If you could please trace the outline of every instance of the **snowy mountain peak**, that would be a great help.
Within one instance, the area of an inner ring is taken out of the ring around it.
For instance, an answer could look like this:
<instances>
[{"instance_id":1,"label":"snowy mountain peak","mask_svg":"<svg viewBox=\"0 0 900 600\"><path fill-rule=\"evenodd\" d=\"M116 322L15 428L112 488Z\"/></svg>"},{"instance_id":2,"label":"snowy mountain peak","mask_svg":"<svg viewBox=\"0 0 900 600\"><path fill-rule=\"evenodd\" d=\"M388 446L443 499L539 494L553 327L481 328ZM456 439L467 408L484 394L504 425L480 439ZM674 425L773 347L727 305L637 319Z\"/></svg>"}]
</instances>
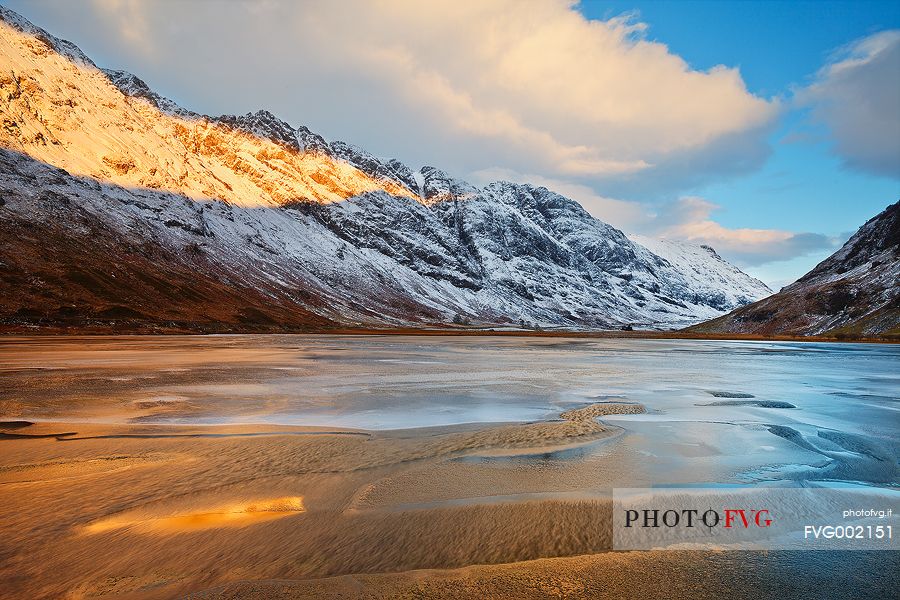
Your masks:
<instances>
[{"instance_id":1,"label":"snowy mountain peak","mask_svg":"<svg viewBox=\"0 0 900 600\"><path fill-rule=\"evenodd\" d=\"M259 110L241 116L225 115L218 117L217 121L230 127L250 134L260 138L272 141L298 152L304 151L306 147L301 147L297 132L293 127L267 110Z\"/></svg>"},{"instance_id":2,"label":"snowy mountain peak","mask_svg":"<svg viewBox=\"0 0 900 600\"><path fill-rule=\"evenodd\" d=\"M430 166L424 166L420 170L423 180L422 188L425 201L431 203L446 201L453 201L465 199L478 194L479 190L467 182L452 177L440 169Z\"/></svg>"},{"instance_id":3,"label":"snowy mountain peak","mask_svg":"<svg viewBox=\"0 0 900 600\"><path fill-rule=\"evenodd\" d=\"M183 108L174 102L156 93L142 80L133 74L123 70L102 69L111 83L117 87L125 96L144 99L157 109L168 114L185 118L205 118L198 114Z\"/></svg>"},{"instance_id":4,"label":"snowy mountain peak","mask_svg":"<svg viewBox=\"0 0 900 600\"><path fill-rule=\"evenodd\" d=\"M316 133L311 131L306 126L299 126L295 132L298 144L301 150L308 153L323 152L327 153L330 150L328 144L323 137Z\"/></svg>"},{"instance_id":5,"label":"snowy mountain peak","mask_svg":"<svg viewBox=\"0 0 900 600\"><path fill-rule=\"evenodd\" d=\"M92 68L96 68L95 64L74 44L66 40L56 37L37 27L17 13L0 5L0 19L19 32L31 38L32 43L36 42L40 44L34 50L41 53L50 50L63 57L75 64Z\"/></svg>"},{"instance_id":6,"label":"snowy mountain peak","mask_svg":"<svg viewBox=\"0 0 900 600\"><path fill-rule=\"evenodd\" d=\"M714 248L710 246L705 244L701 244L700 247L714 257L717 258L721 259L721 258Z\"/></svg>"},{"instance_id":7,"label":"snowy mountain peak","mask_svg":"<svg viewBox=\"0 0 900 600\"><path fill-rule=\"evenodd\" d=\"M711 246L694 244L684 241L651 238L640 236L630 236L633 240L645 247L682 273L689 287L694 290L704 290L708 293L719 298L718 306L724 310L728 306L740 306L772 294L771 290L761 281L746 274L720 257Z\"/></svg>"}]
</instances>

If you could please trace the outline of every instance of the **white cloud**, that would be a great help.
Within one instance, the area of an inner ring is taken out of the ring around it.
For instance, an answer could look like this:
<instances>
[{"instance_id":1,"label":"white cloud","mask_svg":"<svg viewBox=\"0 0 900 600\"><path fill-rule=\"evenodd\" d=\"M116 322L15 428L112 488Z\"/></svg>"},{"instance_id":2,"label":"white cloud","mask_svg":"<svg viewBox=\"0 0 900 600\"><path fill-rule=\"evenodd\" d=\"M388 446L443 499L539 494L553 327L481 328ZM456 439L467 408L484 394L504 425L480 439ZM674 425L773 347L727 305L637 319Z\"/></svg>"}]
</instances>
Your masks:
<instances>
[{"instance_id":1,"label":"white cloud","mask_svg":"<svg viewBox=\"0 0 900 600\"><path fill-rule=\"evenodd\" d=\"M718 205L698 197L684 197L666 207L657 215L653 233L658 236L691 241L712 246L722 255L740 266L754 266L786 260L825 250L834 251L843 240L817 233L796 232L774 229L727 228L711 218L712 213L719 209Z\"/></svg>"},{"instance_id":2,"label":"white cloud","mask_svg":"<svg viewBox=\"0 0 900 600\"><path fill-rule=\"evenodd\" d=\"M149 29L140 0L92 0L95 9L107 27L116 32L120 38L132 47L149 58L155 58L157 46L154 41L154 32Z\"/></svg>"},{"instance_id":3,"label":"white cloud","mask_svg":"<svg viewBox=\"0 0 900 600\"><path fill-rule=\"evenodd\" d=\"M872 35L850 45L837 55L837 59L823 68L812 85L797 94L800 104L812 106L813 114L828 126L834 139L834 151L851 167L874 174L900 178L900 83L900 30L889 30Z\"/></svg>"}]
</instances>

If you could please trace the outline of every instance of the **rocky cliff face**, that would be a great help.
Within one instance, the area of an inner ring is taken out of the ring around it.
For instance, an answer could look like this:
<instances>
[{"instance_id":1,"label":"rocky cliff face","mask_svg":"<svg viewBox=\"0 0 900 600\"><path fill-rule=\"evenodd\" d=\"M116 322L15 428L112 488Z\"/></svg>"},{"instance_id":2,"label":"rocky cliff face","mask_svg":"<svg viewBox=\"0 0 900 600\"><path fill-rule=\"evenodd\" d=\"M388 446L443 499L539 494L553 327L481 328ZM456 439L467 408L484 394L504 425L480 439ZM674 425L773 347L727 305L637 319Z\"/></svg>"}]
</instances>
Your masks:
<instances>
[{"instance_id":1,"label":"rocky cliff face","mask_svg":"<svg viewBox=\"0 0 900 600\"><path fill-rule=\"evenodd\" d=\"M797 281L770 297L736 310L729 314L692 328L697 332L857 336L900 335L900 201L890 206L862 226L843 247Z\"/></svg>"},{"instance_id":2,"label":"rocky cliff face","mask_svg":"<svg viewBox=\"0 0 900 600\"><path fill-rule=\"evenodd\" d=\"M350 144L328 141L304 127L293 127L265 110L241 116L208 117L186 110L153 92L143 81L124 71L100 70L73 45L44 32L0 6L0 101L3 107L0 227L2 247L0 319L7 323L65 324L116 322L123 326L217 330L337 325L389 326L464 323L486 326L601 328L622 326L669 327L710 318L771 293L767 288L710 252L688 246L659 243L653 251L585 212L578 204L544 188L500 182L479 189L430 166L415 170L396 160L384 160Z\"/></svg>"}]
</instances>

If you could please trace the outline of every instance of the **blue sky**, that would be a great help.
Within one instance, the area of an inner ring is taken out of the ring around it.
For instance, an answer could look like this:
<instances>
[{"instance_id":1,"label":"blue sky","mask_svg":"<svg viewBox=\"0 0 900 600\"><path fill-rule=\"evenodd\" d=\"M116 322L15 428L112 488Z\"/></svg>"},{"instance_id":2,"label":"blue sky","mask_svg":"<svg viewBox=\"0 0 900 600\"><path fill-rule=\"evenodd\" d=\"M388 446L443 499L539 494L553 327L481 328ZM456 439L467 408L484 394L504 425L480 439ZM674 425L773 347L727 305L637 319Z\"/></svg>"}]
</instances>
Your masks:
<instances>
[{"instance_id":1,"label":"blue sky","mask_svg":"<svg viewBox=\"0 0 900 600\"><path fill-rule=\"evenodd\" d=\"M580 201L593 215L629 232L712 244L722 255L776 288L802 275L844 241L861 224L900 197L900 17L900 2L667 2L535 0L433 0L424 3L408 0L320 2L207 0L192 2L140 2L132 0L0 0L52 33L75 42L101 66L134 71L155 90L189 108L208 114L239 114L265 107L294 125L305 125L329 138L347 140L381 156L400 158L414 168L429 164L479 184L498 179L541 184Z\"/></svg>"},{"instance_id":2,"label":"blue sky","mask_svg":"<svg viewBox=\"0 0 900 600\"><path fill-rule=\"evenodd\" d=\"M587 18L604 20L633 11L636 19L647 24L646 38L662 42L696 69L705 70L720 64L738 67L749 92L762 96L790 98L795 89L808 85L819 71L841 47L882 30L900 28L900 2L887 1L741 2L707 1L653 1L649 2L586 0L578 8ZM783 116L781 124L769 137L773 153L758 171L683 191L709 199L723 208L715 213L717 221L728 227L777 228L799 231L813 231L844 238L887 205L900 199L900 181L896 178L871 175L844 167L841 160L829 151L830 140L824 127L812 120L808 110L794 109ZM748 268L773 285L783 284L802 274L831 252L824 248L808 255ZM793 141L792 133L804 133L804 141Z\"/></svg>"},{"instance_id":3,"label":"blue sky","mask_svg":"<svg viewBox=\"0 0 900 600\"><path fill-rule=\"evenodd\" d=\"M882 30L900 26L900 3L889 1L737 1L624 1L586 0L578 5L579 10L589 19L606 19L634 11L639 20L648 24L647 37L664 43L695 68L706 69L721 64L738 67L750 91L766 96L783 94L792 85L802 83L819 69L834 50L857 39Z\"/></svg>"}]
</instances>

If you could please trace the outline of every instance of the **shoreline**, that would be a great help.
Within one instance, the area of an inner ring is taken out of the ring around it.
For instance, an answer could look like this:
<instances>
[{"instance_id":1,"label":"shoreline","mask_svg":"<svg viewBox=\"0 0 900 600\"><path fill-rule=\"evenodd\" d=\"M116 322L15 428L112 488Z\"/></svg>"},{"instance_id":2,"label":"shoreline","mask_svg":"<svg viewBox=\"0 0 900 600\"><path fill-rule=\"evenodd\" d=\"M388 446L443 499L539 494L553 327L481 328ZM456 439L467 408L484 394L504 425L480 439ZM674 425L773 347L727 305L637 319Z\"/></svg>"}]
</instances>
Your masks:
<instances>
[{"instance_id":1,"label":"shoreline","mask_svg":"<svg viewBox=\"0 0 900 600\"><path fill-rule=\"evenodd\" d=\"M700 333L681 330L665 331L638 330L634 331L608 330L530 330L491 328L478 329L444 328L420 328L408 327L386 328L344 327L307 329L272 329L206 330L195 328L165 328L151 329L107 326L87 327L45 327L18 325L0 325L0 340L13 338L94 337L236 336L243 335L385 336L458 337L530 337L539 338L691 340L789 342L900 344L900 334L862 337L846 336L811 336L726 333Z\"/></svg>"}]
</instances>

